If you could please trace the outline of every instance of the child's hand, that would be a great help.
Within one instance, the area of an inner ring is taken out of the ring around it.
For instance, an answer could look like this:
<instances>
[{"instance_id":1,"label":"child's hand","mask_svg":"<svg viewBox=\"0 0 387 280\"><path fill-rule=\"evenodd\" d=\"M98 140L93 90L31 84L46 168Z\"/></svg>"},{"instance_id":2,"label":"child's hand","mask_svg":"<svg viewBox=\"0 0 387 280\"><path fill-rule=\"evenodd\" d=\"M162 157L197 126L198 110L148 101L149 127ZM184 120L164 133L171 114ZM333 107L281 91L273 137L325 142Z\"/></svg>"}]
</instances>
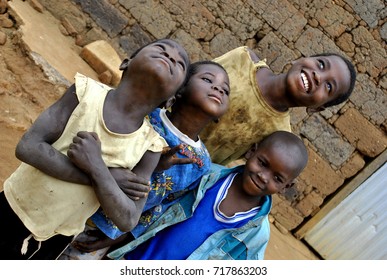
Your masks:
<instances>
[{"instance_id":1,"label":"child's hand","mask_svg":"<svg viewBox=\"0 0 387 280\"><path fill-rule=\"evenodd\" d=\"M86 231L86 234L93 238L95 240L89 241L75 241L71 244L80 251L83 252L91 252L114 245L118 244L128 239L128 243L130 241L129 239L130 235L129 234L125 234L114 240L109 238L100 231L98 230L88 230L90 231Z\"/></svg>"},{"instance_id":2,"label":"child's hand","mask_svg":"<svg viewBox=\"0 0 387 280\"><path fill-rule=\"evenodd\" d=\"M90 173L91 168L98 166L98 164L104 164L101 154L101 143L96 133L92 132L80 131L73 139L73 143L70 144L68 149L67 154L70 159L77 167L81 169L87 173Z\"/></svg>"},{"instance_id":3,"label":"child's hand","mask_svg":"<svg viewBox=\"0 0 387 280\"><path fill-rule=\"evenodd\" d=\"M124 168L109 168L111 174L121 189L127 196L133 200L137 200L147 196L150 190L150 185L149 181L143 178L138 176L134 173L128 169Z\"/></svg>"},{"instance_id":4,"label":"child's hand","mask_svg":"<svg viewBox=\"0 0 387 280\"><path fill-rule=\"evenodd\" d=\"M181 148L182 150L182 145L178 145L172 148L168 147L163 149L159 162L155 170L156 171L160 171L169 169L171 166L179 164L188 164L195 163L195 159L185 158L180 158L175 155Z\"/></svg>"},{"instance_id":5,"label":"child's hand","mask_svg":"<svg viewBox=\"0 0 387 280\"><path fill-rule=\"evenodd\" d=\"M90 230L85 232L90 238L95 240L83 241L74 241L72 244L75 248L82 252L93 252L103 248L105 248L115 244L115 240L110 239L110 238L105 235L99 230Z\"/></svg>"}]
</instances>

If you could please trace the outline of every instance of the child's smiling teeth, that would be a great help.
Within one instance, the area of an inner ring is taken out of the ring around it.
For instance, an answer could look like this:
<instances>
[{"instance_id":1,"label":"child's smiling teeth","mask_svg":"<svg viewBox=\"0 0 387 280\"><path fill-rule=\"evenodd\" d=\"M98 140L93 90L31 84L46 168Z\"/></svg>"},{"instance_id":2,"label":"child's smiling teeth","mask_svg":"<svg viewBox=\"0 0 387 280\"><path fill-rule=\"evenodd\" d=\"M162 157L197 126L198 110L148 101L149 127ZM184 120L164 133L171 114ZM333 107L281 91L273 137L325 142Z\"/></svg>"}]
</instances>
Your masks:
<instances>
[{"instance_id":1,"label":"child's smiling teeth","mask_svg":"<svg viewBox=\"0 0 387 280\"><path fill-rule=\"evenodd\" d=\"M307 78L304 72L301 72L301 78L304 85L305 91L308 92L309 90L309 83Z\"/></svg>"}]
</instances>

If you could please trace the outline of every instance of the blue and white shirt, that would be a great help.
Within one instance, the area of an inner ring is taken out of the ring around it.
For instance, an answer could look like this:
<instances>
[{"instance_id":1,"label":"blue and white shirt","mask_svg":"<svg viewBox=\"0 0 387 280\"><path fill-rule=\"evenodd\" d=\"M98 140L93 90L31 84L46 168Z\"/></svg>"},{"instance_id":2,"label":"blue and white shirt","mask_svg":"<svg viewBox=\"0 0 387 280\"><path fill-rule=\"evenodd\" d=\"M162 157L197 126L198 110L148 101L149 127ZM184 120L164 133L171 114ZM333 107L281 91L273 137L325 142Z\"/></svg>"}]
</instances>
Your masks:
<instances>
[{"instance_id":1,"label":"blue and white shirt","mask_svg":"<svg viewBox=\"0 0 387 280\"><path fill-rule=\"evenodd\" d=\"M208 190L190 219L185 220L157 233L156 236L139 246L134 250L126 254L125 258L129 260L139 259L144 260L180 260L185 259L211 235L216 232L223 229L240 227L247 223L252 217L258 213L259 207L254 208L248 211L237 213L230 217L224 214L220 209L220 205L226 197L228 190L237 174L237 172L221 179Z\"/></svg>"},{"instance_id":2,"label":"blue and white shirt","mask_svg":"<svg viewBox=\"0 0 387 280\"><path fill-rule=\"evenodd\" d=\"M250 210L252 217L248 218L240 223L230 227L217 229L206 238L199 246L195 243L193 252L189 252L185 259L196 260L222 259L225 260L253 260L264 259L264 254L269 240L270 232L270 224L268 218L272 203L272 196L264 196L260 208ZM163 230L178 223L191 219L196 211L200 211L199 208L200 203L211 189L217 182L223 178L227 178L229 174L236 173L242 173L244 166L238 166L230 169L214 164L212 164L212 171L208 174L203 176L198 188L188 193L176 203L169 207L162 216L149 227L145 233L135 240L109 253L108 257L114 259L122 259L125 255ZM214 211L212 207L210 214ZM239 212L234 216L239 216ZM204 223L200 224L203 228ZM180 236L174 238L177 240ZM173 246L174 250L177 247Z\"/></svg>"}]
</instances>

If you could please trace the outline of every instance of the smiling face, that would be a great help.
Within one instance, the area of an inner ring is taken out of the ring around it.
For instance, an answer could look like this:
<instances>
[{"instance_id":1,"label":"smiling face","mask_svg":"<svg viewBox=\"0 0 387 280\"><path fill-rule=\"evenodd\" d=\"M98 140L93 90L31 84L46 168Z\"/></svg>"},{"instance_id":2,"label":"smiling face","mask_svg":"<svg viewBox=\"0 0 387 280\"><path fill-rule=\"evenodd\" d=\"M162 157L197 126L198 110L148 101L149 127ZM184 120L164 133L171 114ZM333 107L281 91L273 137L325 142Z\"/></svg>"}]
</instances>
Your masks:
<instances>
[{"instance_id":1,"label":"smiling face","mask_svg":"<svg viewBox=\"0 0 387 280\"><path fill-rule=\"evenodd\" d=\"M292 63L292 66L288 72L287 77L287 83L288 95L293 101L295 106L303 106L311 108L317 108L322 106L328 102L337 98L349 90L351 76L348 68L344 61L338 56L332 55L330 56L320 56L303 58L299 59Z\"/></svg>"},{"instance_id":2,"label":"smiling face","mask_svg":"<svg viewBox=\"0 0 387 280\"><path fill-rule=\"evenodd\" d=\"M182 84L185 79L189 62L188 56L184 48L174 41L167 39L162 39L148 45L139 50L134 56L133 54L131 61L125 65L121 65L121 69L126 69L136 75L136 79L146 87L157 87L160 94L159 98L163 101L172 96Z\"/></svg>"},{"instance_id":3,"label":"smiling face","mask_svg":"<svg viewBox=\"0 0 387 280\"><path fill-rule=\"evenodd\" d=\"M220 67L213 64L202 64L197 67L196 72L189 79L185 88L184 95L185 102L195 106L200 110L215 119L221 117L227 110L229 106L229 100L230 88L228 74Z\"/></svg>"},{"instance_id":4,"label":"smiling face","mask_svg":"<svg viewBox=\"0 0 387 280\"><path fill-rule=\"evenodd\" d=\"M293 181L305 167L307 160L307 153L305 148L300 139L295 139L296 135L291 135L287 132L277 132L276 134L284 139L281 139L276 136L269 140L262 142L258 145L253 146L246 154L247 161L243 175L243 191L250 196L260 196L274 194L279 192L291 185Z\"/></svg>"}]
</instances>

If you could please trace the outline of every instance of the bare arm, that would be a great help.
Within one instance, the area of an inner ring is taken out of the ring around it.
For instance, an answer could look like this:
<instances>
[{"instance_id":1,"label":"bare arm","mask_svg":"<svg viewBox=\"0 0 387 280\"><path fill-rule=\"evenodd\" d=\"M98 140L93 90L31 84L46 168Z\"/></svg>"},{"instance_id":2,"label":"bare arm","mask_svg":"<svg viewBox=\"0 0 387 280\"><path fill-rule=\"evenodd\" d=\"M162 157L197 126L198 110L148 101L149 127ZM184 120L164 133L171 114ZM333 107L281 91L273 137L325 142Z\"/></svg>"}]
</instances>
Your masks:
<instances>
[{"instance_id":1,"label":"bare arm","mask_svg":"<svg viewBox=\"0 0 387 280\"><path fill-rule=\"evenodd\" d=\"M69 158L81 169L85 171L92 179L95 192L105 213L118 227L122 231L128 232L136 226L147 198L142 198L135 201L128 197L118 185L106 166L101 155L101 145L96 133L84 132L79 132L70 147L68 153ZM155 153L148 151L144 155L138 164L132 171L137 176L150 180L151 175L158 162L160 157L160 153Z\"/></svg>"},{"instance_id":2,"label":"bare arm","mask_svg":"<svg viewBox=\"0 0 387 280\"><path fill-rule=\"evenodd\" d=\"M110 173L103 173L98 172L91 175L94 183L94 189L102 207L107 216L116 224L121 231L127 232L133 229L137 224L143 210L147 197L144 197L137 200L133 200L124 194L121 188L118 187L114 178L109 178ZM141 160L132 171L138 176L150 180L151 175L160 157L160 153L155 153L148 151L143 156Z\"/></svg>"},{"instance_id":3,"label":"bare arm","mask_svg":"<svg viewBox=\"0 0 387 280\"><path fill-rule=\"evenodd\" d=\"M60 99L44 111L42 113L27 131L17 145L15 154L18 159L33 166L43 172L58 179L88 185L92 184L89 177L82 171L70 162L67 156L61 153L51 146L61 135L67 123L70 116L75 108L79 103L75 93L75 85L71 85Z\"/></svg>"},{"instance_id":4,"label":"bare arm","mask_svg":"<svg viewBox=\"0 0 387 280\"><path fill-rule=\"evenodd\" d=\"M138 176L129 169L125 168L120 168L109 168L110 173L111 173L118 185L124 193L132 199L137 200L142 197L147 197L150 189L149 184L149 180L142 178Z\"/></svg>"},{"instance_id":5,"label":"bare arm","mask_svg":"<svg viewBox=\"0 0 387 280\"><path fill-rule=\"evenodd\" d=\"M142 197L146 197L149 191L148 181L127 169L121 168L110 168L110 171L119 186L123 191L127 195L133 200L137 200ZM182 145L178 145L171 148L167 147L162 151L161 156L157 165L154 171L159 172L166 170L175 165L191 164L195 162L195 159L185 158L180 158L175 155L181 148L182 150Z\"/></svg>"},{"instance_id":6,"label":"bare arm","mask_svg":"<svg viewBox=\"0 0 387 280\"><path fill-rule=\"evenodd\" d=\"M67 156L55 149L52 145L61 136L72 113L79 103L76 94L75 85L71 85L61 98L44 111L41 114L23 136L16 148L16 157L20 160L30 165L51 176L61 180L79 184L88 185L92 184L90 177L82 170L75 166ZM126 194L132 197L145 197L149 189L148 180L139 177L131 171L120 168L111 168L110 171Z\"/></svg>"}]
</instances>

